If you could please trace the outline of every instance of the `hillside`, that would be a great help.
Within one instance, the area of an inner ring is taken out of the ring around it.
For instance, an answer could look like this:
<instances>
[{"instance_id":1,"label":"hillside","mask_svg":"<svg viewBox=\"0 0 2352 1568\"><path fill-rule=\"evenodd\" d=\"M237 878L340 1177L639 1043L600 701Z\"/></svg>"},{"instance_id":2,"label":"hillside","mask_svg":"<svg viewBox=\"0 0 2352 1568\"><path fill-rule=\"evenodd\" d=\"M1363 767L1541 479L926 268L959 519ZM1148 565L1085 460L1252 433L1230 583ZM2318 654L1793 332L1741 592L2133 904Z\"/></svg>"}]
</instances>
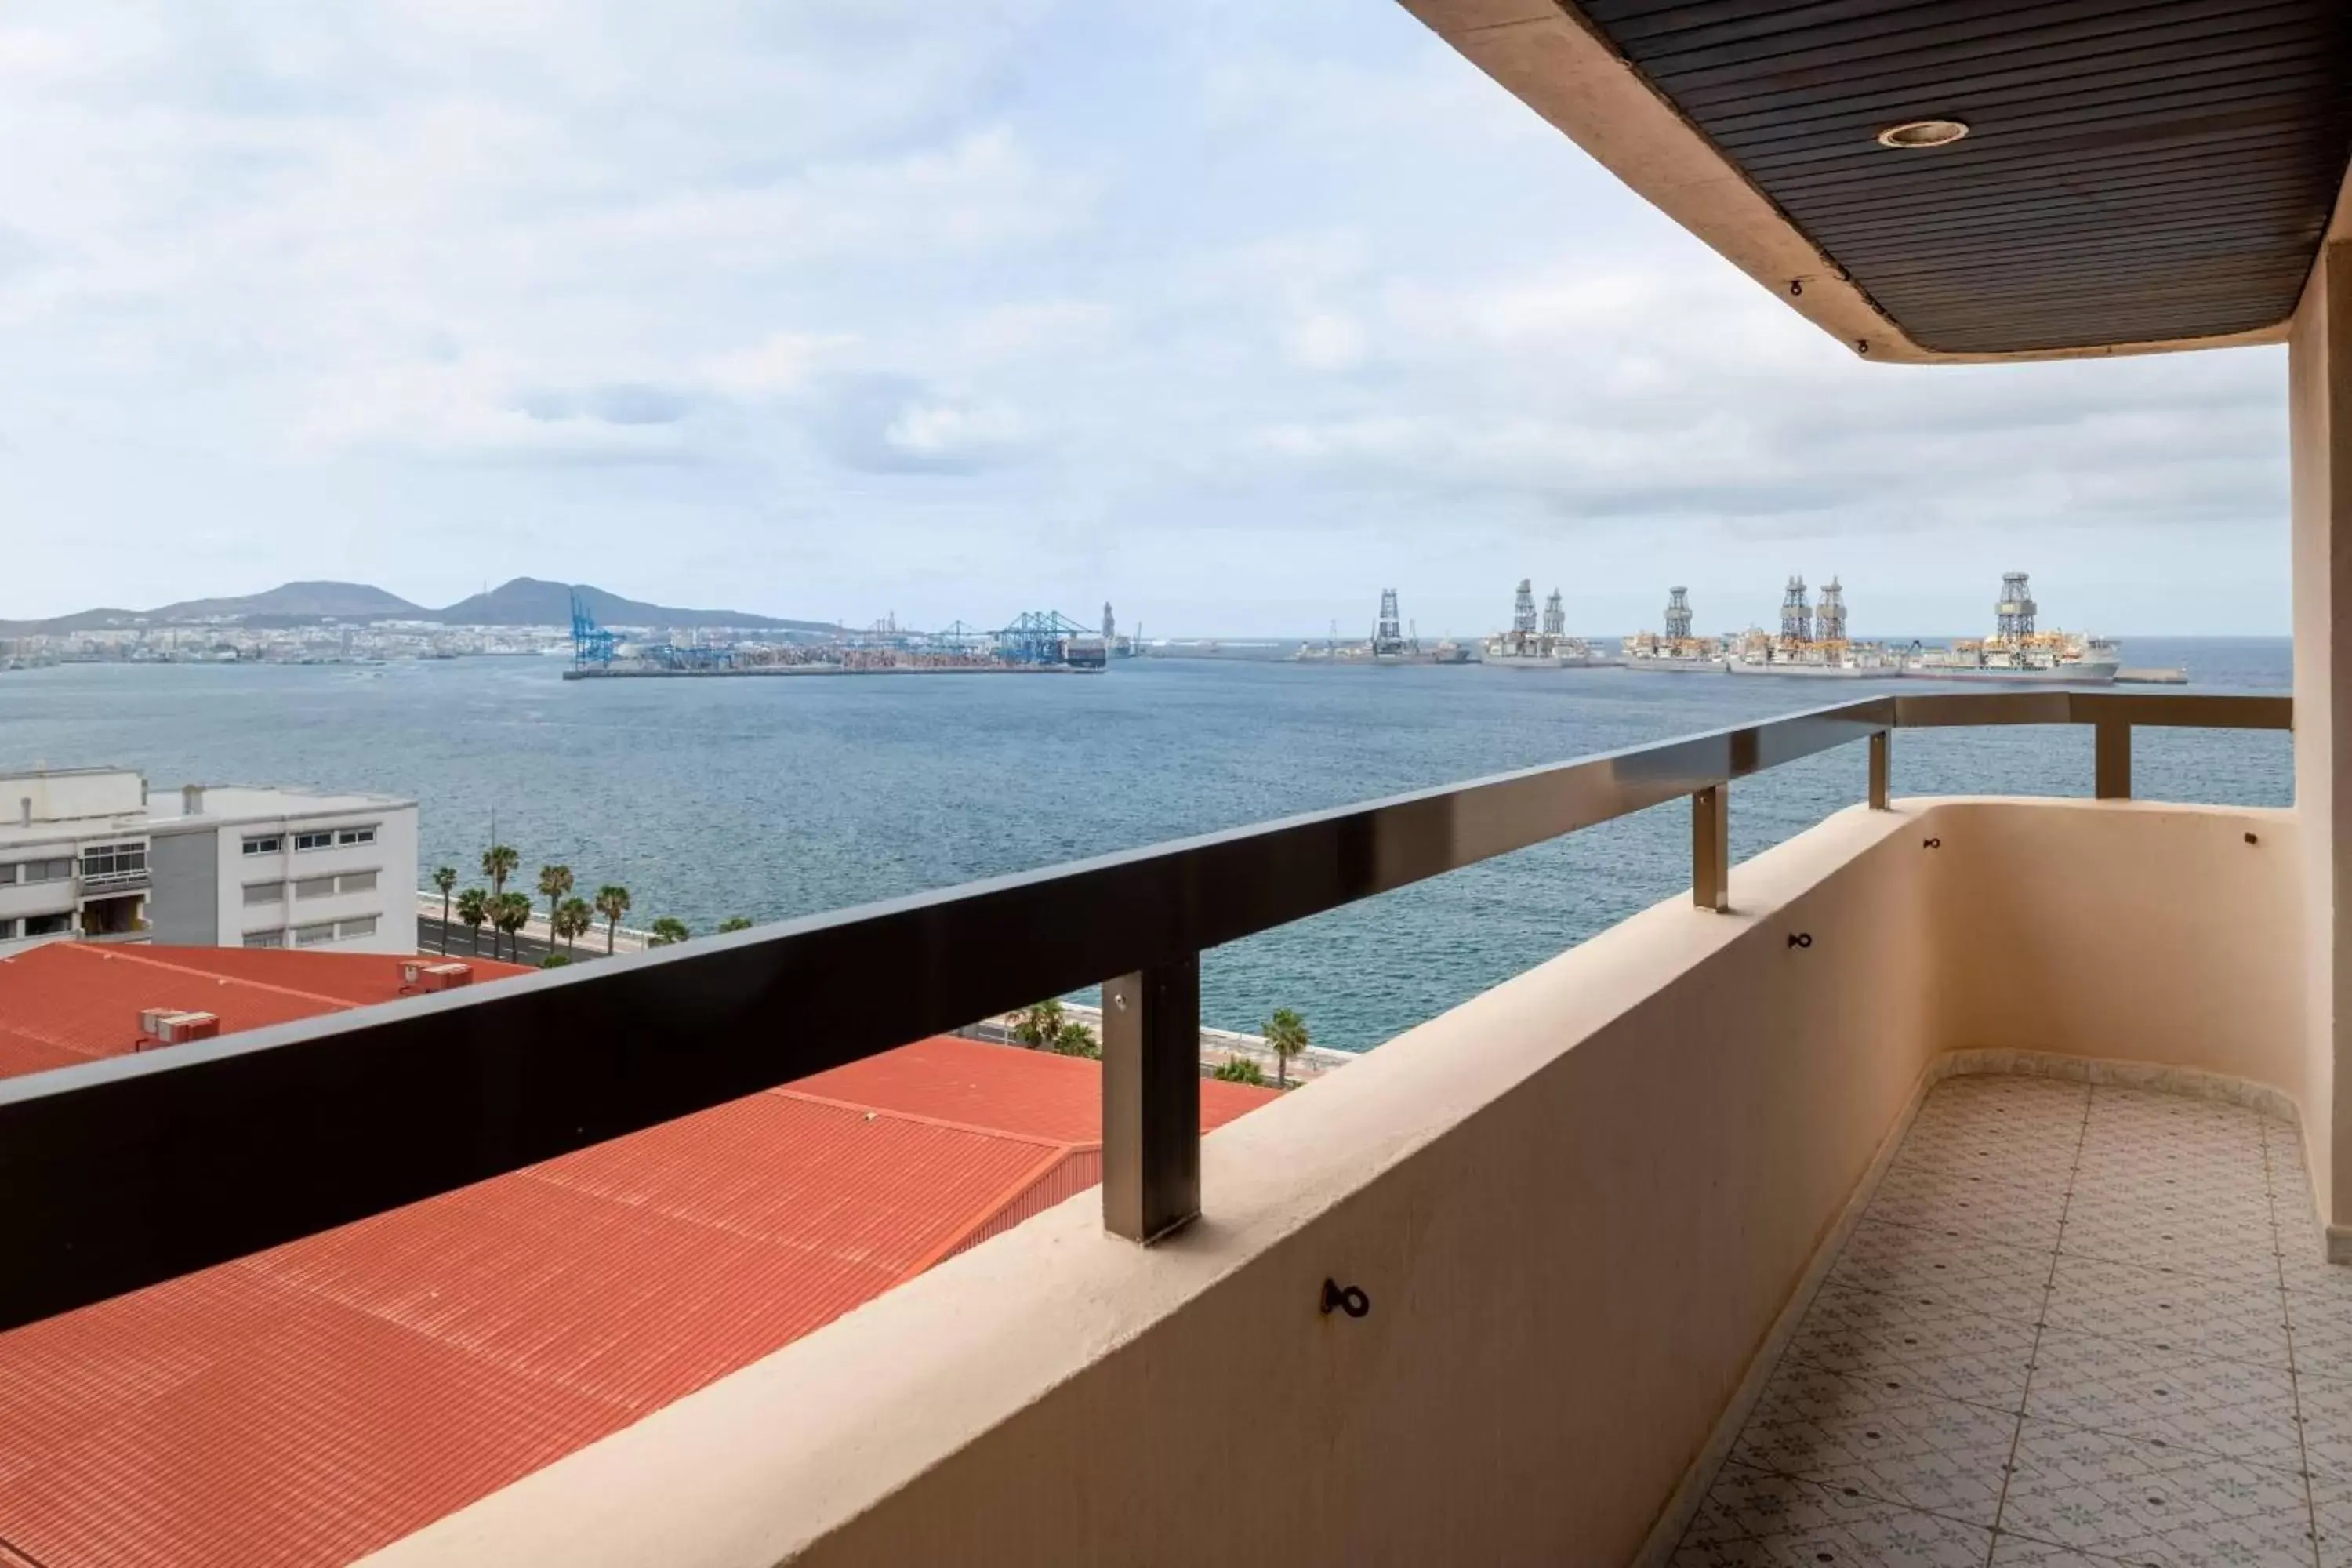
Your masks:
<instances>
[{"instance_id":1,"label":"hillside","mask_svg":"<svg viewBox=\"0 0 2352 1568\"><path fill-rule=\"evenodd\" d=\"M128 626L236 621L250 625L283 626L327 620L411 620L476 626L568 626L573 585L522 576L439 610L425 608L371 584L323 581L292 582L250 595L182 601L148 610L98 608L40 620L0 621L0 636L52 635ZM824 633L838 629L829 623L771 617L737 610L681 608L630 599L586 584L576 587L592 616L607 626L682 629L723 627Z\"/></svg>"},{"instance_id":2,"label":"hillside","mask_svg":"<svg viewBox=\"0 0 2352 1568\"><path fill-rule=\"evenodd\" d=\"M429 619L431 612L373 585L328 581L290 582L258 594L237 597L190 600L165 605L146 613L151 620L169 622L205 621L261 616L309 619Z\"/></svg>"},{"instance_id":3,"label":"hillside","mask_svg":"<svg viewBox=\"0 0 2352 1568\"><path fill-rule=\"evenodd\" d=\"M835 630L828 623L775 618L741 611L681 608L633 600L585 584L575 587L589 613L603 626L682 628L731 627L819 631ZM447 624L495 626L568 626L573 584L523 577L427 615Z\"/></svg>"}]
</instances>

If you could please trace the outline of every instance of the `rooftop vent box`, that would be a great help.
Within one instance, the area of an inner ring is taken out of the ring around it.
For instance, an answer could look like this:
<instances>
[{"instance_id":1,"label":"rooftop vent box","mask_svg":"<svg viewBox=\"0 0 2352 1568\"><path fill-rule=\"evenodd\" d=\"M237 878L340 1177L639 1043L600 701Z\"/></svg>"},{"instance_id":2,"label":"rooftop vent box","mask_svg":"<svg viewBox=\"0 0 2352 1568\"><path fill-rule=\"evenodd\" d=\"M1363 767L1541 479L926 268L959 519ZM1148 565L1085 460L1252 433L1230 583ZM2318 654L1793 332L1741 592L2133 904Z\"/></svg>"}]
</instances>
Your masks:
<instances>
[{"instance_id":1,"label":"rooftop vent box","mask_svg":"<svg viewBox=\"0 0 2352 1568\"><path fill-rule=\"evenodd\" d=\"M173 1045L218 1037L220 1022L215 1014L167 1008L144 1008L141 1014L142 1049L147 1044Z\"/></svg>"},{"instance_id":2,"label":"rooftop vent box","mask_svg":"<svg viewBox=\"0 0 2352 1568\"><path fill-rule=\"evenodd\" d=\"M403 985L426 992L436 992L469 984L473 976L470 965L459 963L427 963L410 962L403 963Z\"/></svg>"}]
</instances>

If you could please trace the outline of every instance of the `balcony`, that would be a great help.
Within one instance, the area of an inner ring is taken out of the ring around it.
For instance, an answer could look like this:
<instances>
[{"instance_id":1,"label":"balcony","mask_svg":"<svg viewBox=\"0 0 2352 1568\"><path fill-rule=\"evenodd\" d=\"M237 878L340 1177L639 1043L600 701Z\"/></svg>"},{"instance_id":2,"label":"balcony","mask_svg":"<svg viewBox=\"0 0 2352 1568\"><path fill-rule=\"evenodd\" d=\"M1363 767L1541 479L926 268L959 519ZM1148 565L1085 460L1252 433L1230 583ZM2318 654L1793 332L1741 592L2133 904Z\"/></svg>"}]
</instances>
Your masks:
<instances>
[{"instance_id":1,"label":"balcony","mask_svg":"<svg viewBox=\"0 0 2352 1568\"><path fill-rule=\"evenodd\" d=\"M390 1563L956 1560L980 1539L1003 1561L1429 1560L1738 1560L1798 1542L1994 1538L1999 1477L1948 1499L1891 1464L1848 1498L1852 1457L1785 1436L1791 1407L1821 1424L1916 1409L2130 1444L2149 1431L2018 1383L2020 1335L2071 1301L2141 1361L2146 1275L2173 1266L2223 1282L2284 1269L2313 1336L2352 1330L2352 1300L2321 1257L2306 1168L2327 1170L2330 1080L2305 1026L2295 816L2128 798L2133 727L2285 728L2285 699L2003 691L1880 699L885 905L0 1086L0 1181L43 1199L0 1212L5 1321L20 1324L683 1114L1107 974L1104 1184L895 1289L851 1315L386 1549ZM1202 1140L1198 1121L1196 956L1205 948L1632 811L1689 812L1694 889L1388 1044L1367 1058ZM2092 727L2098 799L1900 799L1890 793L1906 730L2026 721ZM2017 1273L1955 1300L1937 1332L2006 1344L1909 1390L1875 1390L1886 1334L1910 1322L1885 1286L1936 1264L1937 1232L1990 1226ZM1742 777L1847 744L1870 751L1869 798L1745 864L1727 866L1726 825ZM2196 1182L2194 1244L2127 1234L2134 1192L2171 1174ZM1998 1203L1978 1196L1969 1138L2012 1110L2024 1133L1993 1149ZM2213 1463L2241 1463L2231 1422L2206 1405ZM2181 1296L2184 1319L2246 1316L2242 1300ZM2168 1432L2177 1476L2200 1442L2195 1409ZM2257 1472L2310 1504L2335 1479ZM2205 1338L2179 1354L2228 1356L2236 1342Z\"/></svg>"},{"instance_id":2,"label":"balcony","mask_svg":"<svg viewBox=\"0 0 2352 1568\"><path fill-rule=\"evenodd\" d=\"M0 1084L0 1329L26 1325L499 1175L1081 985L1104 987L1101 1182L687 1395L503 1486L436 1494L440 1514L376 1553L388 1565L897 1563L2352 1563L2352 1124L2336 1114L2352 1040L2351 758L2352 571L2352 203L2346 195L2352 34L2329 5L1948 7L1613 0L1406 0L1456 50L1863 362L1929 365L2287 343L2295 699L2022 691L1893 696L986 883ZM1688 814L1691 888L1203 1139L1196 1062L1200 955L1225 942L1646 809ZM1895 788L1912 730L2028 722L2092 729L2092 799L1904 798ZM2134 799L2136 728L2286 729L2294 720L2297 805L2277 811ZM1758 772L1848 745L1869 751L1864 798L1743 864L1730 864L1728 816ZM300 1460L268 1476L274 1506L329 1515L374 1450L292 1428ZM200 1419L135 1433L124 1472L173 1498L221 1480ZM56 1518L101 1530L123 1495L65 1477ZM391 1391L363 1415L415 1421Z\"/></svg>"}]
</instances>

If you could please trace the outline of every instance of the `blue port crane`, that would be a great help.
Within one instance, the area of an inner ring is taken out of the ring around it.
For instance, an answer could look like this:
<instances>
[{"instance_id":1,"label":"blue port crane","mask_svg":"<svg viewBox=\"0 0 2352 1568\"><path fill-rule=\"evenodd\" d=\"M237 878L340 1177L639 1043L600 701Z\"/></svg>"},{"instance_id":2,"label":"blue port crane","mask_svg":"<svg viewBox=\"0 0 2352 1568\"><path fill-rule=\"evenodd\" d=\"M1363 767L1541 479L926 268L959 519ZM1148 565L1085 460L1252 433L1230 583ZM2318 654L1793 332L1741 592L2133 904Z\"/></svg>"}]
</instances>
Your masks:
<instances>
[{"instance_id":1,"label":"blue port crane","mask_svg":"<svg viewBox=\"0 0 2352 1568\"><path fill-rule=\"evenodd\" d=\"M609 666L614 656L616 635L599 626L576 591L570 595L570 604L574 668Z\"/></svg>"},{"instance_id":2,"label":"blue port crane","mask_svg":"<svg viewBox=\"0 0 2352 1568\"><path fill-rule=\"evenodd\" d=\"M1072 636L1092 636L1094 630L1055 611L1023 611L1011 625L993 632L998 657L1007 662L1029 665L1052 665L1066 662L1065 640Z\"/></svg>"},{"instance_id":3,"label":"blue port crane","mask_svg":"<svg viewBox=\"0 0 2352 1568\"><path fill-rule=\"evenodd\" d=\"M614 658L618 636L600 626L576 591L570 595L574 668L610 667ZM648 664L677 670L707 670L730 668L735 663L731 649L678 645L671 641L640 644L634 657Z\"/></svg>"}]
</instances>

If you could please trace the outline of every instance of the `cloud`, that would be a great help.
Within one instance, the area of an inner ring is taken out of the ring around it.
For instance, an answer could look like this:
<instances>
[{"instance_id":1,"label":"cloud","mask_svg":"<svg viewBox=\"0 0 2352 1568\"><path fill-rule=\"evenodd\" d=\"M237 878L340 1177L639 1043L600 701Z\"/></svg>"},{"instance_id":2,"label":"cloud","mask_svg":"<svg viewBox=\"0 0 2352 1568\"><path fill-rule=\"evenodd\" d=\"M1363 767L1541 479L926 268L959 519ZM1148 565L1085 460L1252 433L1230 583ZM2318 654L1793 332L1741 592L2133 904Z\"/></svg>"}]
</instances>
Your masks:
<instances>
[{"instance_id":1,"label":"cloud","mask_svg":"<svg viewBox=\"0 0 2352 1568\"><path fill-rule=\"evenodd\" d=\"M691 394L646 384L617 384L571 391L543 390L524 394L516 405L532 419L546 421L587 419L617 426L650 426L673 424L687 417L696 405Z\"/></svg>"},{"instance_id":2,"label":"cloud","mask_svg":"<svg viewBox=\"0 0 2352 1568\"><path fill-rule=\"evenodd\" d=\"M21 0L0 27L0 140L41 155L0 162L0 317L11 373L0 381L0 506L76 523L15 542L2 616L246 589L257 559L280 577L375 577L417 599L453 598L485 576L521 572L730 602L748 574L772 612L981 618L1006 604L1118 602L1155 626L1234 632L1311 629L1367 609L1359 578L1411 581L1422 625L1486 630L1520 574L1570 583L1580 625L1652 619L1663 583L1690 579L1714 606L1771 595L1796 553L1844 571L1858 608L1895 598L1980 619L1982 554L2032 564L2095 622L2113 565L2160 538L2183 627L2258 629L2284 619L2284 375L2274 350L2071 365L1919 370L1862 363L1637 200L1402 10L1345 0L1100 8L1025 0L943 9L913 0L684 1L653 9L606 0L370 0L309 7Z\"/></svg>"},{"instance_id":3,"label":"cloud","mask_svg":"<svg viewBox=\"0 0 2352 1568\"><path fill-rule=\"evenodd\" d=\"M1019 414L1006 405L949 397L912 378L880 374L832 376L814 388L804 416L820 446L843 467L872 473L970 474L1018 459L1034 435Z\"/></svg>"}]
</instances>

